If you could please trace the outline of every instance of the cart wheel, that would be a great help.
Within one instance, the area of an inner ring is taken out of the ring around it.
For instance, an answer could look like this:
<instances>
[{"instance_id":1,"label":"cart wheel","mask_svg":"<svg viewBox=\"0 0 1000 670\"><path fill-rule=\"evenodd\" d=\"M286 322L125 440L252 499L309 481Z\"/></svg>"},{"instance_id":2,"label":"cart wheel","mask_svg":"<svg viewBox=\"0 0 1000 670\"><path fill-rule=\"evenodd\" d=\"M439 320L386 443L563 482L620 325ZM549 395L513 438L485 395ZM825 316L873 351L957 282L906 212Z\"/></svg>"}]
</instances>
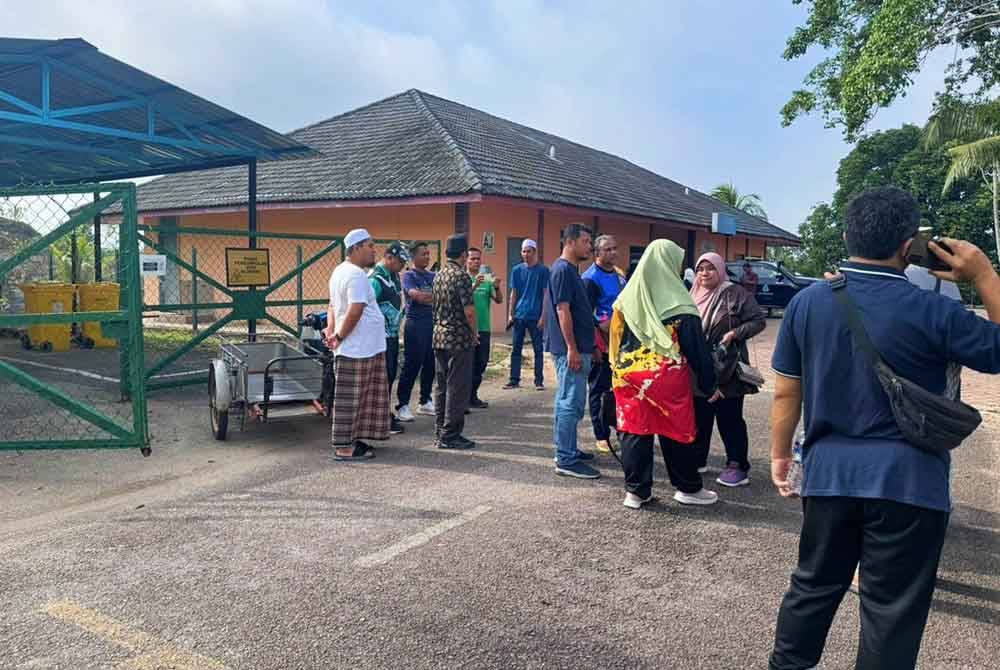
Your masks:
<instances>
[{"instance_id":1,"label":"cart wheel","mask_svg":"<svg viewBox=\"0 0 1000 670\"><path fill-rule=\"evenodd\" d=\"M20 342L22 346L25 350L31 350L32 346L31 339L27 334L23 334L20 338Z\"/></svg>"},{"instance_id":2,"label":"cart wheel","mask_svg":"<svg viewBox=\"0 0 1000 670\"><path fill-rule=\"evenodd\" d=\"M226 439L228 424L229 413L228 408L224 410L220 410L216 408L216 385L214 371L210 366L208 380L209 402L210 417L212 432L215 439L222 441Z\"/></svg>"},{"instance_id":3,"label":"cart wheel","mask_svg":"<svg viewBox=\"0 0 1000 670\"><path fill-rule=\"evenodd\" d=\"M52 351L53 347L52 343L48 341L44 341L40 346L40 350L47 353Z\"/></svg>"}]
</instances>

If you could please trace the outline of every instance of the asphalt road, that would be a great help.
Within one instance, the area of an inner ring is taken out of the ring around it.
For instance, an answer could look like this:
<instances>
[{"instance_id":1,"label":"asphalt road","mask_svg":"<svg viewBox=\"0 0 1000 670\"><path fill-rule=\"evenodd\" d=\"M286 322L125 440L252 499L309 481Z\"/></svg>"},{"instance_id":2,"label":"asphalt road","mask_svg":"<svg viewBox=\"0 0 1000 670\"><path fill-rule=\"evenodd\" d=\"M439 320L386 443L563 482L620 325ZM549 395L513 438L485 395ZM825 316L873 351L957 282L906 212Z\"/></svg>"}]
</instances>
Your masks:
<instances>
[{"instance_id":1,"label":"asphalt road","mask_svg":"<svg viewBox=\"0 0 1000 670\"><path fill-rule=\"evenodd\" d=\"M658 502L640 513L622 508L622 474L610 456L599 459L604 478L595 482L563 479L553 475L551 436L552 391L502 391L497 380L482 392L492 408L471 415L466 433L481 443L475 452L443 452L430 447L431 419L424 417L379 449L377 460L356 465L330 462L327 430L320 419L254 426L221 444L209 438L205 400L199 395L156 396L151 405L155 455L145 460L133 452L0 453L0 668L214 669L389 668L764 668L772 640L776 611L795 559L800 506L774 495L767 476L767 392L747 400L754 466L752 486L732 491L713 484L722 458L714 448L708 487L720 491L721 503L709 508L683 508L672 501L661 462L656 468ZM954 509L920 668L996 668L1000 655L1000 451L994 422L981 429L956 457ZM822 669L853 668L858 626L857 598L848 593L830 636Z\"/></svg>"}]
</instances>

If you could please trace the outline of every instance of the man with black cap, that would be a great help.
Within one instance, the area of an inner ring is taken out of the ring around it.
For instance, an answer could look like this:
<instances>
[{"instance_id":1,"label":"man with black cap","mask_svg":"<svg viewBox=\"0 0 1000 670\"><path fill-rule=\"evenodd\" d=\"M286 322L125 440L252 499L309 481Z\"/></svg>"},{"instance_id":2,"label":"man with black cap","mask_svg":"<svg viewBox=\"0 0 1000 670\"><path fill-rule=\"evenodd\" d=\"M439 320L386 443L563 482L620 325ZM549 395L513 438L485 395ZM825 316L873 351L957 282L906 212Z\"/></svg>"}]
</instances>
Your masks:
<instances>
[{"instance_id":1,"label":"man with black cap","mask_svg":"<svg viewBox=\"0 0 1000 670\"><path fill-rule=\"evenodd\" d=\"M478 339L476 314L473 299L473 282L465 269L468 245L465 235L455 235L448 238L446 246L447 261L434 279L432 290L434 323L432 341L435 355L436 379L435 398L437 447L443 449L470 449L477 445L463 436L464 416L469 404L473 371L473 358Z\"/></svg>"},{"instance_id":2,"label":"man with black cap","mask_svg":"<svg viewBox=\"0 0 1000 670\"><path fill-rule=\"evenodd\" d=\"M402 288L399 274L410 260L410 256L406 247L401 242L393 242L385 250L382 261L373 268L369 275L378 306L385 320L386 356L389 395L398 372L399 338L399 328L403 313L402 302ZM404 427L394 414L390 419L390 434L404 433Z\"/></svg>"}]
</instances>

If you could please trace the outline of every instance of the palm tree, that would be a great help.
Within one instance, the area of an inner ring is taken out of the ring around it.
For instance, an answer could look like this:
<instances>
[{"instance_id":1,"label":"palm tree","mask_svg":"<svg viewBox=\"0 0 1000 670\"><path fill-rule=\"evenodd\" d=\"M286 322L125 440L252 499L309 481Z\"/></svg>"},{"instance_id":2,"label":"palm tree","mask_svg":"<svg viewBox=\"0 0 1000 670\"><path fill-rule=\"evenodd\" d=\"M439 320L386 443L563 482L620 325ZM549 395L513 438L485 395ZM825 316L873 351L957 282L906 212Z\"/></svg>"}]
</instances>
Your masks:
<instances>
[{"instance_id":1,"label":"palm tree","mask_svg":"<svg viewBox=\"0 0 1000 670\"><path fill-rule=\"evenodd\" d=\"M721 184L715 187L711 193L711 196L730 206L756 217L760 218L766 221L768 219L767 214L762 206L760 195L755 193L741 194L735 186L731 182L727 184Z\"/></svg>"},{"instance_id":2,"label":"palm tree","mask_svg":"<svg viewBox=\"0 0 1000 670\"><path fill-rule=\"evenodd\" d=\"M978 175L992 188L994 235L998 258L1000 258L1000 99L986 102L966 104L948 100L934 113L925 129L925 144L928 148L939 147L948 142L957 141L962 143L948 149L951 162L945 181L942 193L947 193L956 180Z\"/></svg>"}]
</instances>

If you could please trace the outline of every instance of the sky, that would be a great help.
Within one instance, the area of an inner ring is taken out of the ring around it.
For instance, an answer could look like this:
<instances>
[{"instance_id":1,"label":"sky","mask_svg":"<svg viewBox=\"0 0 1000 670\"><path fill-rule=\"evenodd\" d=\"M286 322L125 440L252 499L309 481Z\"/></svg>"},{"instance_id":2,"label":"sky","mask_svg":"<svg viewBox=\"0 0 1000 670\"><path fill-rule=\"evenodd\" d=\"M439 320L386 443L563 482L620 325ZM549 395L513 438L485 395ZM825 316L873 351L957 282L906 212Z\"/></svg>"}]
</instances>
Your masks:
<instances>
[{"instance_id":1,"label":"sky","mask_svg":"<svg viewBox=\"0 0 1000 670\"><path fill-rule=\"evenodd\" d=\"M742 192L758 192L772 222L794 232L816 203L832 199L839 160L850 151L839 129L827 129L819 115L800 119L787 129L780 126L780 109L822 54L817 52L790 63L781 57L787 38L806 16L806 9L787 0L674 0L617 2L510 0L449 0L341 2L302 0L47 1L0 0L4 36L36 38L83 37L102 51L284 133L414 87L622 157L676 181L706 192L729 180ZM870 131L926 121L949 55L941 54L928 60L907 96L876 116Z\"/></svg>"}]
</instances>

